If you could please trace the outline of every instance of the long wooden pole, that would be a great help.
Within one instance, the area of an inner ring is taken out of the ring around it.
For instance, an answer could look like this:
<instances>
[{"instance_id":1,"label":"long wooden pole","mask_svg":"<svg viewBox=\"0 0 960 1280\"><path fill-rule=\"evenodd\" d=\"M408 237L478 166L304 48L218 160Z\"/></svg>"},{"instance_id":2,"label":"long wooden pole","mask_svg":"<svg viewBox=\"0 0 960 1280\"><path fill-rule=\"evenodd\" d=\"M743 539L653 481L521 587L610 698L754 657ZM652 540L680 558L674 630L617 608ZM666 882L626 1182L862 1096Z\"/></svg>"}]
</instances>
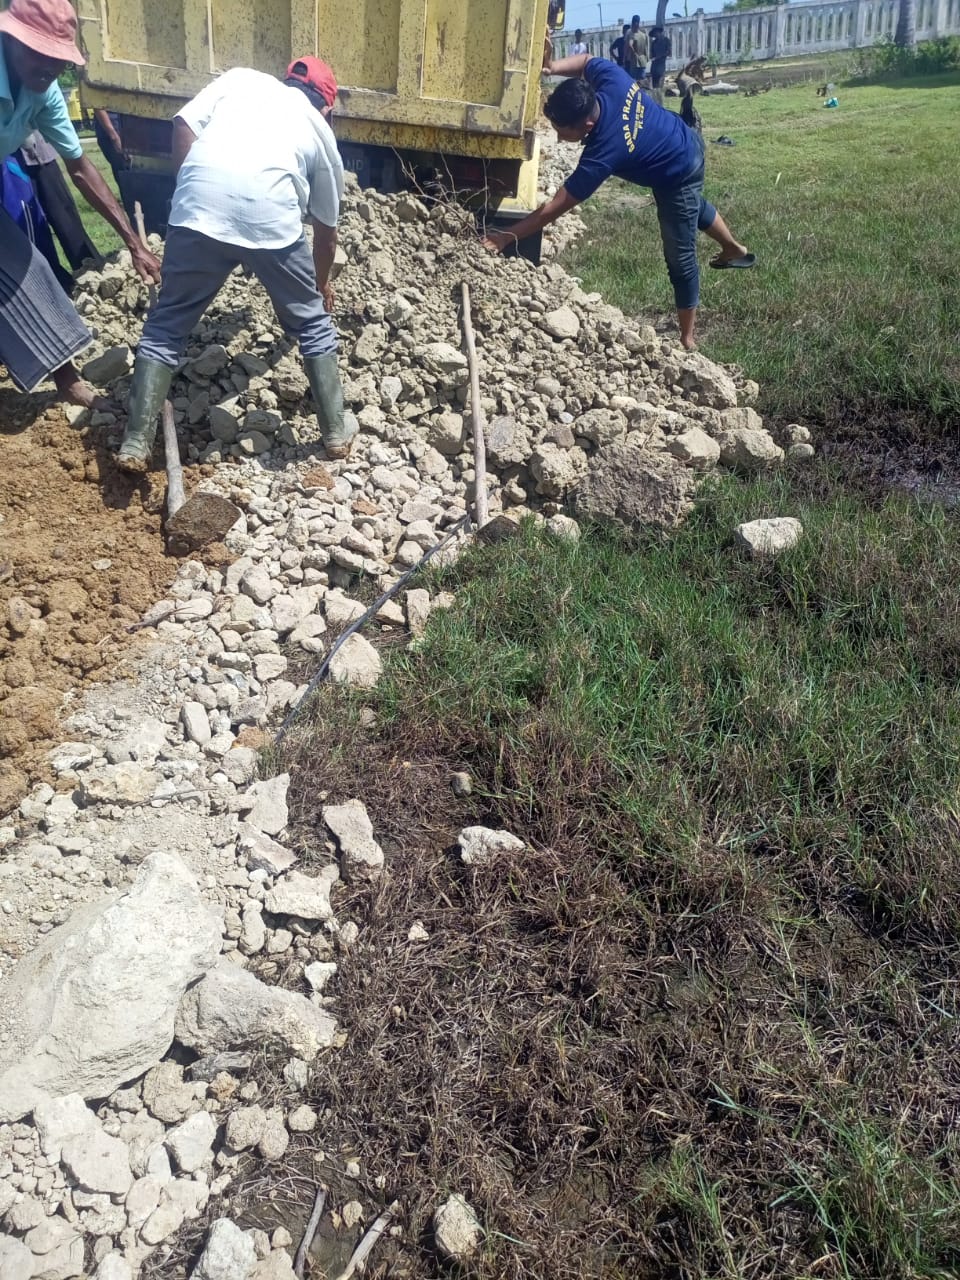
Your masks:
<instances>
[{"instance_id":1,"label":"long wooden pole","mask_svg":"<svg viewBox=\"0 0 960 1280\"><path fill-rule=\"evenodd\" d=\"M162 408L162 416L167 482L167 518L171 517L184 505L185 495L181 462L173 408L169 400L164 400Z\"/></svg>"},{"instance_id":2,"label":"long wooden pole","mask_svg":"<svg viewBox=\"0 0 960 1280\"><path fill-rule=\"evenodd\" d=\"M489 513L486 474L486 455L480 392L479 370L472 319L469 284L465 280L462 284L463 315L462 320L470 378L471 417L474 449L475 491L475 511L477 527L482 527L489 521Z\"/></svg>"}]
</instances>

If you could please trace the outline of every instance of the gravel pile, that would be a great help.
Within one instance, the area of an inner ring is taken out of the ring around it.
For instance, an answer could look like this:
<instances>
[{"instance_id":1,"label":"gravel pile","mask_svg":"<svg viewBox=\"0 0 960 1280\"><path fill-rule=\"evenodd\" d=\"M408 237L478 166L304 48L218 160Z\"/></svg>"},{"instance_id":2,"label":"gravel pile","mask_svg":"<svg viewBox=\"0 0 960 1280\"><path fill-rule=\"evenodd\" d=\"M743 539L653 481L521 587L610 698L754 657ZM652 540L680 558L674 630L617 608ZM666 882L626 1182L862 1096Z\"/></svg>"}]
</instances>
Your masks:
<instances>
[{"instance_id":1,"label":"gravel pile","mask_svg":"<svg viewBox=\"0 0 960 1280\"><path fill-rule=\"evenodd\" d=\"M566 536L579 533L565 506L632 525L682 520L701 475L720 464L748 472L809 448L799 427L778 445L753 409L757 386L668 341L582 289L560 266L493 259L480 250L461 212L351 188L344 208L337 294L345 396L362 429L349 461L325 464L302 370L259 285L235 274L195 333L172 392L182 436L203 488L231 498L243 512L214 568L198 559L182 562L171 591L143 617L154 640L133 683L95 687L64 723L69 738L48 755L55 784L37 786L0 826L0 1275L126 1280L229 1188L243 1160L280 1161L291 1143L322 1141L321 1117L303 1103L312 1061L342 1045L351 1028L337 1026L337 974L354 954L358 926L337 916L340 884L372 889L387 869L376 834L358 801L325 808L326 839L309 852L285 845L287 776L256 779L265 730L304 693L290 662L299 653L319 655L365 607L353 594L361 575L389 585L464 514L473 477L468 426L468 368L460 347L460 284L469 282L478 337L493 512L544 517ZM123 405L147 294L119 261L82 278L77 307L100 334L89 369ZM215 1223L195 1275L290 1276L288 1232L244 1232L223 1218ZM447 597L412 588L381 608L374 626L416 636ZM381 657L367 639L357 635L339 651L331 678L363 688L377 683ZM265 1040L283 1048L283 1088L266 1098L249 1074L253 1052ZM119 415L99 413L91 425L119 438ZM359 1203L340 1215L355 1222L376 1209Z\"/></svg>"}]
</instances>

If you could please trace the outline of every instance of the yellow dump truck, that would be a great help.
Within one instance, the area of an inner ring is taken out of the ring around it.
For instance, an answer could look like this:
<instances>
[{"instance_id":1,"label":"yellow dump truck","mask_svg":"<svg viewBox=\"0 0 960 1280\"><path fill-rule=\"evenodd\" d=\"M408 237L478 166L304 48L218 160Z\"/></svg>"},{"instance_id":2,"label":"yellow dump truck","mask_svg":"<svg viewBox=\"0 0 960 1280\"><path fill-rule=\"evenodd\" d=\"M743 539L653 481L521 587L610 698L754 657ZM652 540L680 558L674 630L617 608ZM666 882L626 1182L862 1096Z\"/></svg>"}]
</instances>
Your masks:
<instances>
[{"instance_id":1,"label":"yellow dump truck","mask_svg":"<svg viewBox=\"0 0 960 1280\"><path fill-rule=\"evenodd\" d=\"M170 161L171 121L177 110L219 73L239 65L281 75L294 56L317 53L332 66L340 86L334 126L346 166L356 172L362 185L395 191L411 181L481 194L487 206L502 213L530 208L535 200L538 157L536 125L540 107L540 68L550 0L284 0L125 0L118 4L77 0L83 41L88 57L83 96L88 110L102 107L116 113L130 169L117 174L125 204L140 200L150 229L163 229L172 189Z\"/></svg>"}]
</instances>

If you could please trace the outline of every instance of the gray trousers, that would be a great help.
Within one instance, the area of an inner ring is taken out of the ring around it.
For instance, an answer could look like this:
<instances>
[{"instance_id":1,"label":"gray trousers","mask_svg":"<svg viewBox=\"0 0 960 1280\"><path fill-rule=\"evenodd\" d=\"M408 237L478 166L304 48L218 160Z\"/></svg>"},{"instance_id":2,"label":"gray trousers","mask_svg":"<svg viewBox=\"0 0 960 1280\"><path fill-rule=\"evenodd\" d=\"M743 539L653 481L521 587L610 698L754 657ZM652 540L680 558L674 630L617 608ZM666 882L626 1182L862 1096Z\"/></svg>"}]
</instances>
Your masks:
<instances>
[{"instance_id":1,"label":"gray trousers","mask_svg":"<svg viewBox=\"0 0 960 1280\"><path fill-rule=\"evenodd\" d=\"M269 295L279 321L286 333L298 339L303 357L333 354L338 348L336 328L317 289L314 265L305 237L280 250L252 249L222 243L188 228L170 226L167 232L163 261L161 287L157 303L146 319L138 349L140 355L175 369L189 335L233 269L239 265L255 273Z\"/></svg>"}]
</instances>

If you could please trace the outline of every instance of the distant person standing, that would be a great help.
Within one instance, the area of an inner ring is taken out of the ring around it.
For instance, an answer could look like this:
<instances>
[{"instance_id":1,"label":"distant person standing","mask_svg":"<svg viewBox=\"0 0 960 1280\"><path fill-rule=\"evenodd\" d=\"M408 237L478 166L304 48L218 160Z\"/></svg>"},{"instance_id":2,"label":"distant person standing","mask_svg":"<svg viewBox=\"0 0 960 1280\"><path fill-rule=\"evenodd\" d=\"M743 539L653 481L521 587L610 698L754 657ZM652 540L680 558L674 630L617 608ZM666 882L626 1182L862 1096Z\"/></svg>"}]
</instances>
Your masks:
<instances>
[{"instance_id":1,"label":"distant person standing","mask_svg":"<svg viewBox=\"0 0 960 1280\"><path fill-rule=\"evenodd\" d=\"M672 44L663 27L657 26L650 30L650 49L651 59L650 70L652 91L656 101L662 105L663 97L663 86L665 77L667 60L672 56Z\"/></svg>"},{"instance_id":2,"label":"distant person standing","mask_svg":"<svg viewBox=\"0 0 960 1280\"><path fill-rule=\"evenodd\" d=\"M588 52L588 48L583 39L583 32L580 28L575 30L575 41L571 52L573 56L585 54Z\"/></svg>"},{"instance_id":3,"label":"distant person standing","mask_svg":"<svg viewBox=\"0 0 960 1280\"><path fill-rule=\"evenodd\" d=\"M118 173L130 169L130 163L125 151L121 137L119 115L102 108L94 110L94 131L99 148L110 167L119 188Z\"/></svg>"},{"instance_id":4,"label":"distant person standing","mask_svg":"<svg viewBox=\"0 0 960 1280\"><path fill-rule=\"evenodd\" d=\"M625 44L626 38L631 29L629 23L623 25L621 35L612 43L610 48L611 60L615 62L617 66L624 67L624 62Z\"/></svg>"},{"instance_id":5,"label":"distant person standing","mask_svg":"<svg viewBox=\"0 0 960 1280\"><path fill-rule=\"evenodd\" d=\"M641 27L639 15L633 15L629 32L625 37L624 68L637 82L646 76L649 53L649 44L646 31Z\"/></svg>"}]
</instances>

